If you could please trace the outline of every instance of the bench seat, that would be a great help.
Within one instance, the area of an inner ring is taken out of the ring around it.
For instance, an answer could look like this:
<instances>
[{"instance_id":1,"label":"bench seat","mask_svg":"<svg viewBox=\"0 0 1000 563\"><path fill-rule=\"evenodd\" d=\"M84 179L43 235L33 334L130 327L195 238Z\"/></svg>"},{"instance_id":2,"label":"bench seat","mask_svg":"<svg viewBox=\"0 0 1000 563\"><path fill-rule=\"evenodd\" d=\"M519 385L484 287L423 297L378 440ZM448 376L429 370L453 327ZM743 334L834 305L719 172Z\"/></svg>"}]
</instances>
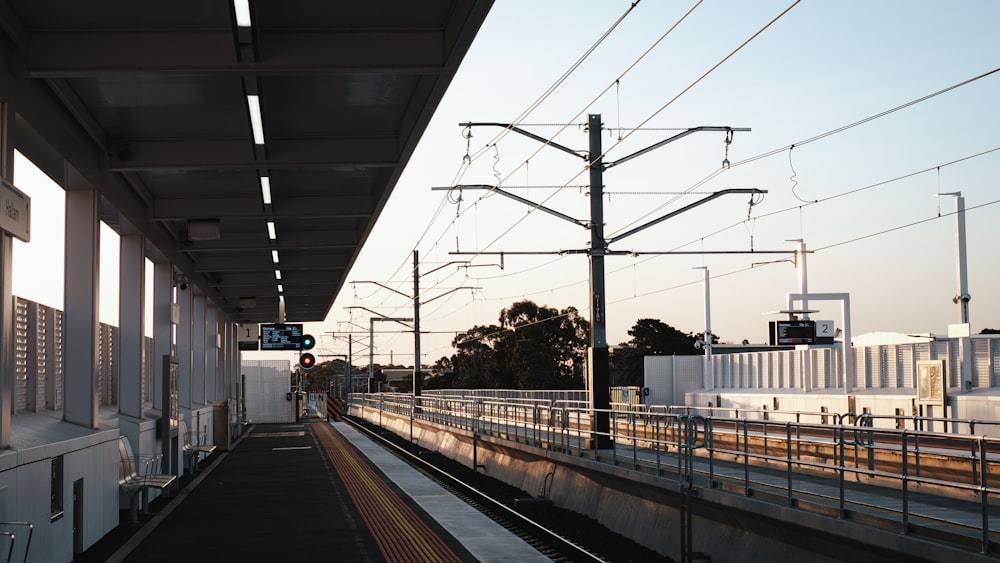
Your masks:
<instances>
[{"instance_id":1,"label":"bench seat","mask_svg":"<svg viewBox=\"0 0 1000 563\"><path fill-rule=\"evenodd\" d=\"M122 490L130 497L130 512L133 523L138 521L137 507L136 503L137 497L141 497L142 510L144 514L148 513L149 496L147 492L151 489L163 491L172 486L177 479L175 475L161 473L160 466L161 456L157 454L151 455L134 455L128 438L120 435L119 440L120 466L119 483Z\"/></svg>"},{"instance_id":2,"label":"bench seat","mask_svg":"<svg viewBox=\"0 0 1000 563\"><path fill-rule=\"evenodd\" d=\"M186 466L189 474L195 473L199 462L203 454L206 456L211 455L216 449L216 445L208 444L206 434L199 434L197 440L192 440L191 435L187 430L186 423L180 420L178 431L183 443L182 448L185 458Z\"/></svg>"}]
</instances>

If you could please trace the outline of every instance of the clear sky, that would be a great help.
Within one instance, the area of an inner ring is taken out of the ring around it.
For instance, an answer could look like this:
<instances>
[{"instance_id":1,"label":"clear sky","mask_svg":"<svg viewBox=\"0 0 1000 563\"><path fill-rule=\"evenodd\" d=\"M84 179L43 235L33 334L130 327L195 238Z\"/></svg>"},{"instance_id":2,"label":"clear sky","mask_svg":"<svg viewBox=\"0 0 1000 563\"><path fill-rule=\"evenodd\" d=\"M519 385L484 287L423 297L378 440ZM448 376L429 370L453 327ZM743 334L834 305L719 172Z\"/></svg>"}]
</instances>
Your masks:
<instances>
[{"instance_id":1,"label":"clear sky","mask_svg":"<svg viewBox=\"0 0 1000 563\"><path fill-rule=\"evenodd\" d=\"M686 333L704 330L703 266L711 273L711 329L725 342L765 342L770 311L785 308L785 294L799 290L788 240L803 239L812 252L807 259L810 291L851 293L853 332L945 333L957 321L954 199L933 194L960 191L965 196L971 325L973 332L1000 327L1000 266L994 252L1000 215L1000 109L1000 71L845 130L839 130L1000 68L1000 2L878 1L800 2L769 26L793 1L713 2L642 0L629 13L629 0L498 1L494 6L347 279L375 281L411 295L412 251L419 250L421 273L439 269L421 278L422 360L426 365L450 353L453 334L479 324L495 324L500 310L523 298L558 309L573 306L589 317L587 257L556 252L587 248L590 231L503 197L473 190L433 191L432 187L499 183L504 189L580 220L590 219L584 160L494 127L460 128L460 121L513 123L574 150L587 149L586 114L602 114L605 161L614 161L677 133L676 128L727 126L753 129L734 136L726 154L725 133L699 132L608 170L604 176L605 235L609 238L725 188L758 188L769 192L751 207L747 195L727 195L613 244L611 249L636 253L606 258L608 343L627 342L627 330L640 318L656 318ZM348 306L366 307L386 316L412 317L412 301L371 283L347 284L324 322L306 327L320 338L320 353L346 354L346 340L326 335L355 331L354 355L365 356L370 313ZM375 335L377 362L413 363L413 335L402 333ZM33 259L15 251L15 294L37 287L20 261ZM812 302L814 318L840 320L837 304ZM788 254L663 254L668 251L751 251L788 250ZM443 264L468 259L469 268ZM401 328L378 322L378 331ZM587 58L585 53L611 30Z\"/></svg>"}]
</instances>

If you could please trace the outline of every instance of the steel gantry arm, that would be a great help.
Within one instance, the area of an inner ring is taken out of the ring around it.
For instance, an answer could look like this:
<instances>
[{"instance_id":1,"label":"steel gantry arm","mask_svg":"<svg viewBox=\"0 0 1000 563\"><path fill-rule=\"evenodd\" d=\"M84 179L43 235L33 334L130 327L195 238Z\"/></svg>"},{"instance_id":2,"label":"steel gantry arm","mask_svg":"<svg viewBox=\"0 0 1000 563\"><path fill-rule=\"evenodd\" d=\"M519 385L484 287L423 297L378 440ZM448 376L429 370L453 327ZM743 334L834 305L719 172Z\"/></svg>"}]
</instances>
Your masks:
<instances>
[{"instance_id":1,"label":"steel gantry arm","mask_svg":"<svg viewBox=\"0 0 1000 563\"><path fill-rule=\"evenodd\" d=\"M699 200L688 205L673 211L614 237L605 240L607 246L643 230L694 208L724 195L736 193L763 194L768 191L754 188L734 188L732 189L725 189L711 194Z\"/></svg>"},{"instance_id":2,"label":"steel gantry arm","mask_svg":"<svg viewBox=\"0 0 1000 563\"><path fill-rule=\"evenodd\" d=\"M479 190L488 190L504 196L564 220L585 228L589 228L589 222L577 219L522 197L503 190L499 187L483 184L473 184L469 185L459 185L448 187L431 187L432 191L460 189Z\"/></svg>"},{"instance_id":3,"label":"steel gantry arm","mask_svg":"<svg viewBox=\"0 0 1000 563\"><path fill-rule=\"evenodd\" d=\"M522 129L512 124L492 122L468 122L459 124L460 126L470 128L474 126L490 126L501 127L530 138L557 149L585 160L589 160L586 151L577 151L559 144L551 140L529 132Z\"/></svg>"},{"instance_id":4,"label":"steel gantry arm","mask_svg":"<svg viewBox=\"0 0 1000 563\"><path fill-rule=\"evenodd\" d=\"M700 126L698 127L690 128L666 139L612 162L604 164L605 170L623 163L670 143L683 138L691 134L699 132L704 132L723 131L728 133L737 132L750 132L751 128L736 128L725 126ZM731 142L731 137L726 139Z\"/></svg>"}]
</instances>

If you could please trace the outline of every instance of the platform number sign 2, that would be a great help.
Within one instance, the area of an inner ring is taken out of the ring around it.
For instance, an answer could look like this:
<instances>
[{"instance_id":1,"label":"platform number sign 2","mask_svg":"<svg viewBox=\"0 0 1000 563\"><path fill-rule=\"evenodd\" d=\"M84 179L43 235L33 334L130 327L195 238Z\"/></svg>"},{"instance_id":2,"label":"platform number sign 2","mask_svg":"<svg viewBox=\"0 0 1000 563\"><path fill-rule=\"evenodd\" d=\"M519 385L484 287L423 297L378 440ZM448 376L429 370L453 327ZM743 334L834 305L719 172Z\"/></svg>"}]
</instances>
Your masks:
<instances>
[{"instance_id":1,"label":"platform number sign 2","mask_svg":"<svg viewBox=\"0 0 1000 563\"><path fill-rule=\"evenodd\" d=\"M815 339L816 343L832 343L836 335L835 332L834 321L830 320L817 320L815 323Z\"/></svg>"}]
</instances>

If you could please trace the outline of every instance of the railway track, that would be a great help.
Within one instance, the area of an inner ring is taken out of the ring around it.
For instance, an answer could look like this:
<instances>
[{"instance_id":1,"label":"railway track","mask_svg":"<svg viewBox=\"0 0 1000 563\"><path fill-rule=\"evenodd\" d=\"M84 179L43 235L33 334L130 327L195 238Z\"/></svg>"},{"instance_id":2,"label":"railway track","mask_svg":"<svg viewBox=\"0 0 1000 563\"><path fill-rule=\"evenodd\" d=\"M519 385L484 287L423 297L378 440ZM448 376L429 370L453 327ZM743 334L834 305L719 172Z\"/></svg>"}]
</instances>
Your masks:
<instances>
[{"instance_id":1,"label":"railway track","mask_svg":"<svg viewBox=\"0 0 1000 563\"><path fill-rule=\"evenodd\" d=\"M424 450L400 437L359 420L345 416L345 420L388 449L408 462L451 493L477 509L554 561L671 561L654 552L604 528L589 518L572 512L552 507L543 499L536 499L517 489L480 474L435 452Z\"/></svg>"}]
</instances>

